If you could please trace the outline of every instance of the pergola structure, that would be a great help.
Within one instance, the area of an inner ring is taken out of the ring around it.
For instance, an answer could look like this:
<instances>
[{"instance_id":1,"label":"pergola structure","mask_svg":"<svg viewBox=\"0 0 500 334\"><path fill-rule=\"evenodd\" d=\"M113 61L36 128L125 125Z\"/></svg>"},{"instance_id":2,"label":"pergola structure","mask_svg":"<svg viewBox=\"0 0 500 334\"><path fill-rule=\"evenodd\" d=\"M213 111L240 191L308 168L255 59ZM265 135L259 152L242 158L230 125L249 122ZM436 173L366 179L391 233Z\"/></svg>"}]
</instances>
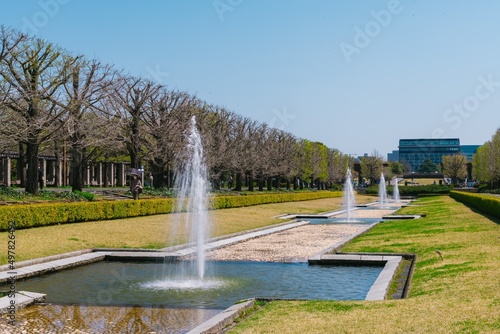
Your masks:
<instances>
[{"instance_id":1,"label":"pergola structure","mask_svg":"<svg viewBox=\"0 0 500 334\"><path fill-rule=\"evenodd\" d=\"M98 186L103 187L122 186L126 186L126 178L130 163L126 162L90 162L86 167L84 178L84 186ZM59 159L54 156L46 155L39 155L39 164L43 171L44 178L43 185L60 186L70 185L70 169L71 160L65 159ZM21 169L19 165L20 157L18 153L0 153L0 183L7 187L21 183L19 177Z\"/></svg>"}]
</instances>

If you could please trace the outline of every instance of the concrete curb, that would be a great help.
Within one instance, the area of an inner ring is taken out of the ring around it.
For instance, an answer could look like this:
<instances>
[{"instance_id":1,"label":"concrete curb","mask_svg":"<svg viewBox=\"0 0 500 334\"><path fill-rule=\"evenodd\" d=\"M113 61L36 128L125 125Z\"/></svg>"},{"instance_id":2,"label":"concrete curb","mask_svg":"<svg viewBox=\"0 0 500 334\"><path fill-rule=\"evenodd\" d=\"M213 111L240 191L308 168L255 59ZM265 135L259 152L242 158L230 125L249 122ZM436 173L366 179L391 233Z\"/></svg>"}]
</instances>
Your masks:
<instances>
[{"instance_id":1,"label":"concrete curb","mask_svg":"<svg viewBox=\"0 0 500 334\"><path fill-rule=\"evenodd\" d=\"M76 251L54 255L46 257L23 261L14 263L16 268L20 268L37 264L44 263L51 261L56 260L78 256L84 254L91 253L94 251L91 249L86 249L82 250ZM3 271L10 270L10 264L0 265L0 272Z\"/></svg>"},{"instance_id":2,"label":"concrete curb","mask_svg":"<svg viewBox=\"0 0 500 334\"><path fill-rule=\"evenodd\" d=\"M231 306L217 315L206 321L188 332L187 334L206 334L219 333L231 324L232 324L235 319L239 317L247 310L255 306L255 299L252 299L236 303Z\"/></svg>"},{"instance_id":3,"label":"concrete curb","mask_svg":"<svg viewBox=\"0 0 500 334\"><path fill-rule=\"evenodd\" d=\"M15 305L16 310L30 305L38 302L42 302L45 300L46 294L35 293L35 292L20 291L15 294L15 298L9 298L8 296L0 298L0 314L4 314L9 313L12 309L11 305ZM11 304L11 300L15 300L15 304Z\"/></svg>"},{"instance_id":4,"label":"concrete curb","mask_svg":"<svg viewBox=\"0 0 500 334\"><path fill-rule=\"evenodd\" d=\"M9 282L13 276L17 280L39 275L64 269L78 266L103 260L110 253L102 252L95 252L93 253L85 253L71 257L65 257L56 260L45 262L40 262L32 265L19 268L9 270L0 272L0 283Z\"/></svg>"},{"instance_id":5,"label":"concrete curb","mask_svg":"<svg viewBox=\"0 0 500 334\"><path fill-rule=\"evenodd\" d=\"M360 265L383 265L384 267L366 295L365 300L385 300L390 284L398 268L402 261L402 256L384 255L347 254L325 254L308 261L312 264L337 264Z\"/></svg>"},{"instance_id":6,"label":"concrete curb","mask_svg":"<svg viewBox=\"0 0 500 334\"><path fill-rule=\"evenodd\" d=\"M398 256L385 256L386 263L383 270L379 275L377 279L372 286L366 296L365 300L385 300L390 284L394 276L397 269L402 261L402 257Z\"/></svg>"}]
</instances>

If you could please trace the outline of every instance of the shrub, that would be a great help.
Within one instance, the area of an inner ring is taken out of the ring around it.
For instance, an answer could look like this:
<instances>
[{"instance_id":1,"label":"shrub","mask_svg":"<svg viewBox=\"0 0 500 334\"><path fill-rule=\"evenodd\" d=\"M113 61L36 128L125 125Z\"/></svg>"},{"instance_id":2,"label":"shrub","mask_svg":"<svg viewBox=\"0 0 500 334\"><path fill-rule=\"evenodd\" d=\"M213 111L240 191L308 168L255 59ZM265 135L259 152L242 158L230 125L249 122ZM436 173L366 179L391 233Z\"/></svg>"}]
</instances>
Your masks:
<instances>
[{"instance_id":1,"label":"shrub","mask_svg":"<svg viewBox=\"0 0 500 334\"><path fill-rule=\"evenodd\" d=\"M77 222L104 220L150 215L171 213L175 199L166 198L164 199L124 200L114 201L86 202L51 203L24 205L0 206L0 231L7 231L9 221L15 221L17 228L27 228ZM213 209L219 209L248 206L261 204L308 200L343 196L341 192L318 191L305 193L284 193L260 195L234 196L218 196L213 198Z\"/></svg>"},{"instance_id":2,"label":"shrub","mask_svg":"<svg viewBox=\"0 0 500 334\"><path fill-rule=\"evenodd\" d=\"M24 192L18 191L4 185L3 185L1 186L0 187L0 196L4 196L7 197L20 199L21 198L24 196Z\"/></svg>"},{"instance_id":3,"label":"shrub","mask_svg":"<svg viewBox=\"0 0 500 334\"><path fill-rule=\"evenodd\" d=\"M86 192L82 192L82 191L75 190L74 193L80 196L88 201L93 201L94 197L94 194Z\"/></svg>"},{"instance_id":4,"label":"shrub","mask_svg":"<svg viewBox=\"0 0 500 334\"><path fill-rule=\"evenodd\" d=\"M486 213L497 218L500 218L500 198L489 195L471 193L460 191L453 191L449 193L451 197L460 202L470 206L484 213Z\"/></svg>"},{"instance_id":5,"label":"shrub","mask_svg":"<svg viewBox=\"0 0 500 334\"><path fill-rule=\"evenodd\" d=\"M454 189L450 186L442 185L423 185L419 186L399 186L398 189L401 196L412 196L433 195L440 195L449 194L451 189ZM374 195L378 195L379 186L371 186L366 189L366 194ZM387 186L387 194L392 194L393 190L393 186Z\"/></svg>"}]
</instances>

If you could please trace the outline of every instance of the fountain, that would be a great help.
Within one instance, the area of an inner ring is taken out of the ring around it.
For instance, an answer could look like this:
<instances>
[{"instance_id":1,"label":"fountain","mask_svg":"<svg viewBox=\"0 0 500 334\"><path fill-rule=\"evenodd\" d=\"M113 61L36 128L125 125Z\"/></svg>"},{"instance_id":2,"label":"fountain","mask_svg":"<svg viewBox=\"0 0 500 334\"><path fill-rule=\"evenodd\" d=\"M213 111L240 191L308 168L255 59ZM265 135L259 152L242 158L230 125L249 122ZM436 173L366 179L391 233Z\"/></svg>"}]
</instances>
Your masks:
<instances>
[{"instance_id":1,"label":"fountain","mask_svg":"<svg viewBox=\"0 0 500 334\"><path fill-rule=\"evenodd\" d=\"M197 129L195 117L192 115L189 132L187 138L188 142L186 148L183 152L183 160L175 178L176 189L178 189L177 204L176 211L179 212L185 211L184 220L186 230L190 230L190 243L195 245L196 249L196 258L194 262L197 270L197 279L203 280L205 273L205 245L209 235L210 225L210 219L208 209L208 189L206 167L203 160L203 148L200 135ZM175 229L181 228L179 222L174 222L173 227Z\"/></svg>"},{"instance_id":2,"label":"fountain","mask_svg":"<svg viewBox=\"0 0 500 334\"><path fill-rule=\"evenodd\" d=\"M394 202L399 203L400 203L400 196L398 186L398 180L396 175L393 189L393 198Z\"/></svg>"},{"instance_id":3,"label":"fountain","mask_svg":"<svg viewBox=\"0 0 500 334\"><path fill-rule=\"evenodd\" d=\"M381 208L385 208L386 207L387 199L386 187L385 183L385 179L383 173L381 175L379 187L379 194L378 192L379 198L379 205Z\"/></svg>"},{"instance_id":4,"label":"fountain","mask_svg":"<svg viewBox=\"0 0 500 334\"><path fill-rule=\"evenodd\" d=\"M355 201L355 197L352 180L352 177L350 169L348 167L346 175L346 180L344 184L343 204L346 208L347 220L347 222L351 222L351 214L354 210L353 209L356 205Z\"/></svg>"}]
</instances>

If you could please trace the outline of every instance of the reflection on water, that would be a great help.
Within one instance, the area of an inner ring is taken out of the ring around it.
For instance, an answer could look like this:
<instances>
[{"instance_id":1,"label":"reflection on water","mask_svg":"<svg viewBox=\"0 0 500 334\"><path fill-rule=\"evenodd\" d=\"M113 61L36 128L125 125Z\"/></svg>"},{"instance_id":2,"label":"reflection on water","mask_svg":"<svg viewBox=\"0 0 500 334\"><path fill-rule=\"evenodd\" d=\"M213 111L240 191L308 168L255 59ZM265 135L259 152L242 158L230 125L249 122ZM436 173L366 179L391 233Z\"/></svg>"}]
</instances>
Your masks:
<instances>
[{"instance_id":1,"label":"reflection on water","mask_svg":"<svg viewBox=\"0 0 500 334\"><path fill-rule=\"evenodd\" d=\"M47 304L34 306L19 310L16 315L17 324L15 327L8 325L3 321L0 325L0 333L90 333L95 334L110 333L184 333L209 319L220 312L220 310L200 309L179 309L132 307L108 307L94 306L54 305Z\"/></svg>"}]
</instances>

